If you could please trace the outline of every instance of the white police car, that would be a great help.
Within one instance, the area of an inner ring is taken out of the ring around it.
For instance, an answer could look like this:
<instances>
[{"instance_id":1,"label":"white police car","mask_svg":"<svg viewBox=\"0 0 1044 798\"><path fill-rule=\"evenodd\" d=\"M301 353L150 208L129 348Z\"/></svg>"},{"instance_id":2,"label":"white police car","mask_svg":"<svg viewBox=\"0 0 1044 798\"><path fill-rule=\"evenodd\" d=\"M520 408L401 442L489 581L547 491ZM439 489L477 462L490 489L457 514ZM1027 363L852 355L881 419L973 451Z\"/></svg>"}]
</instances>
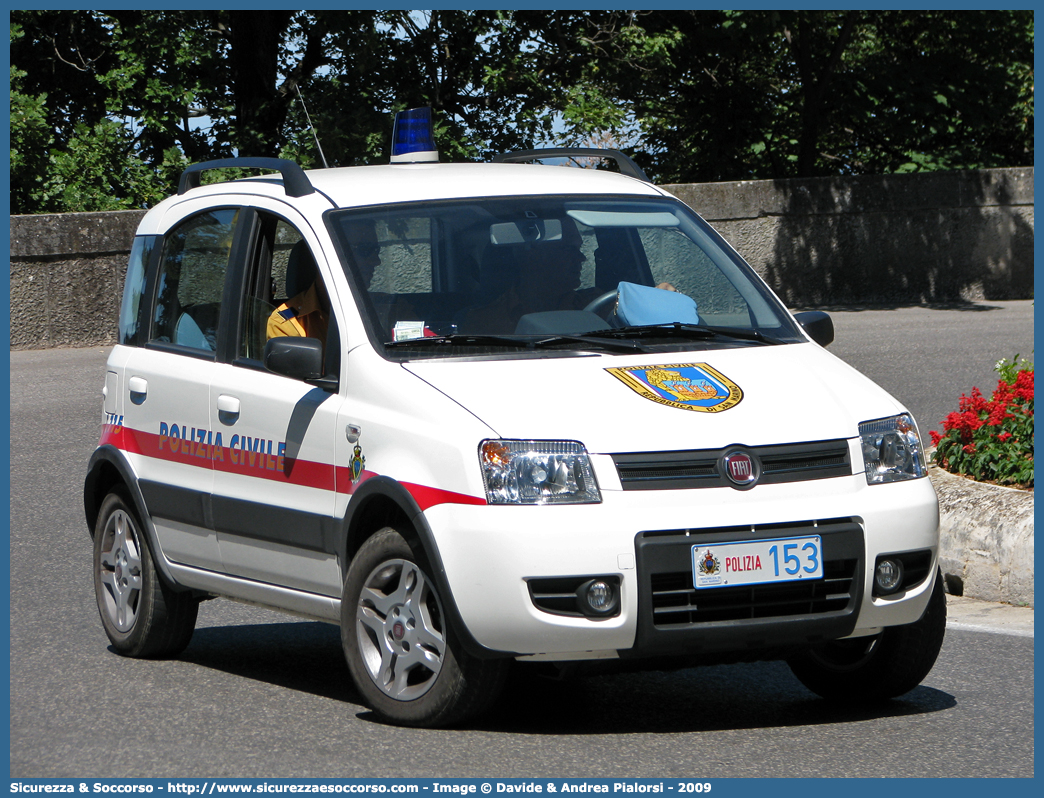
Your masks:
<instances>
[{"instance_id":1,"label":"white police car","mask_svg":"<svg viewBox=\"0 0 1044 798\"><path fill-rule=\"evenodd\" d=\"M804 685L830 698L887 698L910 691L930 672L943 640L946 606L937 572L938 510L914 421L897 400L824 350L834 333L825 313L790 314L735 250L689 208L652 184L628 158L613 152L622 173L521 163L550 153L516 153L489 164L439 164L421 113L398 120L391 165L309 171L275 159L234 159L189 167L176 194L147 213L133 242L115 348L105 375L103 431L85 482L86 517L94 540L94 580L102 622L116 652L137 657L175 656L190 640L200 599L223 596L339 624L349 669L364 700L389 722L441 726L483 711L495 699L513 659L558 664L599 659L657 668L760 658L785 658ZM225 166L260 167L280 174L200 186L201 172ZM550 151L579 158L606 153Z\"/></svg>"}]
</instances>

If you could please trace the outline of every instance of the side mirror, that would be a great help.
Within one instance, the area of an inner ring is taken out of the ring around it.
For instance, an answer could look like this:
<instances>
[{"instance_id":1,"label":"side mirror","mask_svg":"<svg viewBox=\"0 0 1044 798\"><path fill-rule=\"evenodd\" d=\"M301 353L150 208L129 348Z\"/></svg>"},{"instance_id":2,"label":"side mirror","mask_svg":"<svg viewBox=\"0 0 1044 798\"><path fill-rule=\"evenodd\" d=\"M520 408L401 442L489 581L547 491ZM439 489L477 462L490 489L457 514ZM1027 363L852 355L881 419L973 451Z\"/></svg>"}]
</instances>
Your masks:
<instances>
[{"instance_id":1,"label":"side mirror","mask_svg":"<svg viewBox=\"0 0 1044 798\"><path fill-rule=\"evenodd\" d=\"M321 378L323 371L323 359L322 344L318 339L297 337L277 337L267 341L263 355L263 361L266 368L277 374L300 380L315 380Z\"/></svg>"},{"instance_id":2,"label":"side mirror","mask_svg":"<svg viewBox=\"0 0 1044 798\"><path fill-rule=\"evenodd\" d=\"M809 336L822 347L828 346L834 339L834 330L832 320L828 314L822 311L807 311L794 314L794 317Z\"/></svg>"}]
</instances>

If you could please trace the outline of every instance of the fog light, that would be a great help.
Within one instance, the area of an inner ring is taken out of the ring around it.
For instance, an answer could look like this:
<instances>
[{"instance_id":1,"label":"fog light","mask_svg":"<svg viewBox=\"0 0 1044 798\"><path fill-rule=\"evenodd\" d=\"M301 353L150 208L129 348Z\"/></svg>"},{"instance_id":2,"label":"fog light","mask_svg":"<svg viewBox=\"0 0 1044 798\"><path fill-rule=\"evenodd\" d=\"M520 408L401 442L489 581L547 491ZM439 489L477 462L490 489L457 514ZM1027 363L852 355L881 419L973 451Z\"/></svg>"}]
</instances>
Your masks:
<instances>
[{"instance_id":1,"label":"fog light","mask_svg":"<svg viewBox=\"0 0 1044 798\"><path fill-rule=\"evenodd\" d=\"M891 593L897 590L901 584L903 576L903 567L901 561L897 559L882 559L877 564L875 571L875 582L879 592L883 594Z\"/></svg>"},{"instance_id":2,"label":"fog light","mask_svg":"<svg viewBox=\"0 0 1044 798\"><path fill-rule=\"evenodd\" d=\"M611 586L604 581L598 580L589 584L586 591L586 599L590 608L596 612L603 612L611 606L613 598L613 592Z\"/></svg>"},{"instance_id":3,"label":"fog light","mask_svg":"<svg viewBox=\"0 0 1044 798\"><path fill-rule=\"evenodd\" d=\"M600 578L593 578L577 587L576 593L578 608L583 615L590 617L605 617L617 614L619 602L617 586L612 579Z\"/></svg>"}]
</instances>

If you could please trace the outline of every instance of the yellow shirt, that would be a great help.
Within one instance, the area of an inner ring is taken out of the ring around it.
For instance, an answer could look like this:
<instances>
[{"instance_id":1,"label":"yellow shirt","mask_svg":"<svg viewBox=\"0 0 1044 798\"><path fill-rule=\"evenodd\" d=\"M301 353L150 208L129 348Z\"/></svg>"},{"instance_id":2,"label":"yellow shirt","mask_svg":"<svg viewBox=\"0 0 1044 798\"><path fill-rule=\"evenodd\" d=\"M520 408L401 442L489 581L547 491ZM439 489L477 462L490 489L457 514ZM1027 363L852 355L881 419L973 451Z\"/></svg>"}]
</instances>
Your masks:
<instances>
[{"instance_id":1,"label":"yellow shirt","mask_svg":"<svg viewBox=\"0 0 1044 798\"><path fill-rule=\"evenodd\" d=\"M269 317L267 327L267 339L284 336L317 338L325 345L328 326L328 318L319 301L314 283L308 290L288 300L277 308Z\"/></svg>"}]
</instances>

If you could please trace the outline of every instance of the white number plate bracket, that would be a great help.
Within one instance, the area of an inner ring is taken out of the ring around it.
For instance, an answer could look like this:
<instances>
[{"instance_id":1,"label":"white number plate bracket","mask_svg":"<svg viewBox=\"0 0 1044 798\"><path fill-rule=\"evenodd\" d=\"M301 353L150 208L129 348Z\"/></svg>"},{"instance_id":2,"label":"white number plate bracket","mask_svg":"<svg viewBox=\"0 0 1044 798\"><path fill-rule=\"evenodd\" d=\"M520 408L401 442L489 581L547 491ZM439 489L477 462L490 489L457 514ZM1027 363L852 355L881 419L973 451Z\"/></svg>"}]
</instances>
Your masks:
<instances>
[{"instance_id":1,"label":"white number plate bracket","mask_svg":"<svg viewBox=\"0 0 1044 798\"><path fill-rule=\"evenodd\" d=\"M704 545L694 545L692 549L693 581L696 589L817 579L823 578L822 547L820 536L801 537Z\"/></svg>"}]
</instances>

